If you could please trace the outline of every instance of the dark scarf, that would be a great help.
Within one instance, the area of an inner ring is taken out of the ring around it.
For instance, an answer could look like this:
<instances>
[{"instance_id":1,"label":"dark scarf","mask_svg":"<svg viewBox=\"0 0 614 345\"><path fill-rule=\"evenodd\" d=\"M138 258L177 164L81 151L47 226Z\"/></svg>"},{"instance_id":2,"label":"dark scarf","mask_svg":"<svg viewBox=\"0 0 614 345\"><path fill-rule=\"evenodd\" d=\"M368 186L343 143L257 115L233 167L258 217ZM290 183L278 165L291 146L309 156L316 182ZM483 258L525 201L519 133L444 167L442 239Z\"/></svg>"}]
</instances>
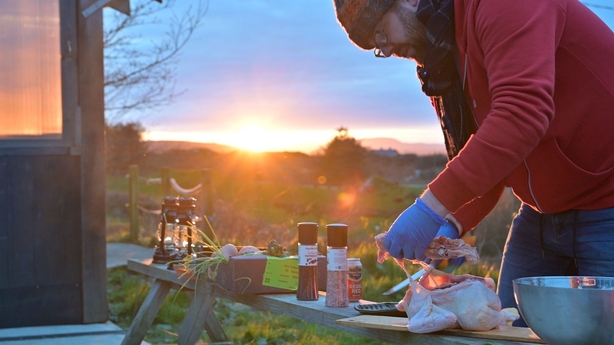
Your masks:
<instances>
[{"instance_id":1,"label":"dark scarf","mask_svg":"<svg viewBox=\"0 0 614 345\"><path fill-rule=\"evenodd\" d=\"M422 84L422 91L429 96L439 118L444 135L448 158L451 159L456 156L466 143L471 133L471 127L469 121L471 117L471 109L463 92L463 87L457 66L454 18L454 0L421 0L416 13L417 18L426 26L427 34L426 56L423 67L418 67L417 72Z\"/></svg>"}]
</instances>

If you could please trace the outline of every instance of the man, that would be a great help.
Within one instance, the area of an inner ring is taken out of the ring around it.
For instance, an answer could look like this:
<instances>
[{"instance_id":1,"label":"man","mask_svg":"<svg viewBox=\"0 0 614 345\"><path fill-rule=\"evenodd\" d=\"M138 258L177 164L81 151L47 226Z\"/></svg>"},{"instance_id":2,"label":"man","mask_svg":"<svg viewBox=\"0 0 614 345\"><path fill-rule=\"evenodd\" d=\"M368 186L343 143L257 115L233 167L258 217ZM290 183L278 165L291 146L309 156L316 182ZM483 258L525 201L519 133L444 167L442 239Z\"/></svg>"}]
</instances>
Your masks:
<instances>
[{"instance_id":1,"label":"man","mask_svg":"<svg viewBox=\"0 0 614 345\"><path fill-rule=\"evenodd\" d=\"M375 49L376 56L408 58L416 61L423 91L430 97L441 123L450 160L447 166L416 201L397 218L385 236L384 247L396 258L423 259L425 247L443 227L455 225L461 235L472 229L492 210L505 187L510 187L523 203L512 224L503 257L498 288L503 307L515 307L512 280L524 276L577 275L614 276L614 63L614 33L593 12L576 0L334 0L337 18L353 43L365 50ZM522 319L516 325L526 325Z\"/></svg>"}]
</instances>

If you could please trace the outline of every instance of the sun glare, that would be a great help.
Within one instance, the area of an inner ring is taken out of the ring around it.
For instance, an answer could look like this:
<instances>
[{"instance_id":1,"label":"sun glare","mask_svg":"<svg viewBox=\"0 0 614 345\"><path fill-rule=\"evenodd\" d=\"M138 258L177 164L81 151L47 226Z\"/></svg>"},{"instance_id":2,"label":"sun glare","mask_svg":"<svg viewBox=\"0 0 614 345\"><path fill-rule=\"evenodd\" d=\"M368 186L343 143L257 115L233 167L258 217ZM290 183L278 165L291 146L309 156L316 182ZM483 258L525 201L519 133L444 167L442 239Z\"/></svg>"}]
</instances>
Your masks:
<instances>
[{"instance_id":1,"label":"sun glare","mask_svg":"<svg viewBox=\"0 0 614 345\"><path fill-rule=\"evenodd\" d=\"M243 150L255 152L262 152L277 149L277 146L274 140L273 136L269 135L265 129L257 125L249 125L236 132L233 146Z\"/></svg>"}]
</instances>

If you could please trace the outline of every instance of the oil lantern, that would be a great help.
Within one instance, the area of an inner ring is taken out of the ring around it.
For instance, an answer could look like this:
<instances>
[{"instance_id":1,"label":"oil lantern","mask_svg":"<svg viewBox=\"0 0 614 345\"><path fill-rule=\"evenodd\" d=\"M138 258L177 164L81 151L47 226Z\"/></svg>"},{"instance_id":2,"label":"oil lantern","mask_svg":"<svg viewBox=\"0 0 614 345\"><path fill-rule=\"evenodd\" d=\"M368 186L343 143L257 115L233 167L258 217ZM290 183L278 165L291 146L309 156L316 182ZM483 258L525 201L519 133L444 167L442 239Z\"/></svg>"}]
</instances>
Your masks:
<instances>
[{"instance_id":1,"label":"oil lantern","mask_svg":"<svg viewBox=\"0 0 614 345\"><path fill-rule=\"evenodd\" d=\"M166 264L176 259L177 254L179 252L176 245L180 241L176 237L178 236L177 229L177 219L179 208L179 197L173 196L165 196L161 206L161 218L158 226L157 235L158 245L156 246L153 258L153 263L162 264Z\"/></svg>"}]
</instances>

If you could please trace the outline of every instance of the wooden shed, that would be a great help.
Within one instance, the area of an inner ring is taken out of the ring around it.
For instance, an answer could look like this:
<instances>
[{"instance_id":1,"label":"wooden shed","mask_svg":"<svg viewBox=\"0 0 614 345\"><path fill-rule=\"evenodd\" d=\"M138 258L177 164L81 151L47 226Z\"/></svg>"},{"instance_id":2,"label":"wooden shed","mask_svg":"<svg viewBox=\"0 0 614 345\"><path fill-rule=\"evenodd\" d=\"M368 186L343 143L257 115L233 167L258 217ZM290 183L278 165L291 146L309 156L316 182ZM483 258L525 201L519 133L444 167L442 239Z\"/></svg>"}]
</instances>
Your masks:
<instances>
[{"instance_id":1,"label":"wooden shed","mask_svg":"<svg viewBox=\"0 0 614 345\"><path fill-rule=\"evenodd\" d=\"M108 318L106 278L105 179L104 158L103 19L102 6L109 5L129 10L128 0L0 0L0 175L0 328L105 322Z\"/></svg>"}]
</instances>

